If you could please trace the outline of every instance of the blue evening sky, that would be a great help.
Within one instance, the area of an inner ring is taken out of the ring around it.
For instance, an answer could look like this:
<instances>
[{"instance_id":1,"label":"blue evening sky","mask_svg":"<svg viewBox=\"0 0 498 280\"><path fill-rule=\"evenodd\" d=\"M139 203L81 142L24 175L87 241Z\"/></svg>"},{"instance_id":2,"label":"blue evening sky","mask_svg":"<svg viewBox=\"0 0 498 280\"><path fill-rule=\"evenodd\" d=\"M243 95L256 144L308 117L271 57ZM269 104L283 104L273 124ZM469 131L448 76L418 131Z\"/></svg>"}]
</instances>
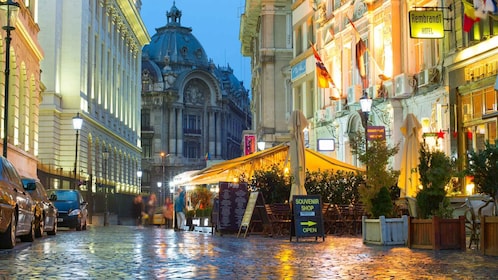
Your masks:
<instances>
[{"instance_id":1,"label":"blue evening sky","mask_svg":"<svg viewBox=\"0 0 498 280\"><path fill-rule=\"evenodd\" d=\"M246 89L250 90L251 73L250 68L250 58L242 56L241 51L241 43L239 39L240 21L240 17L244 10L245 0L176 0L175 5L182 13L181 22L182 26L188 27L192 28L192 34L197 38L204 48L207 54L208 58L213 60L216 65L223 66L229 65L234 71L235 76L241 81L243 81ZM166 25L167 21L166 12L170 10L173 4L173 0L142 0L142 6L141 15L147 29L151 37L156 33L155 29Z\"/></svg>"}]
</instances>

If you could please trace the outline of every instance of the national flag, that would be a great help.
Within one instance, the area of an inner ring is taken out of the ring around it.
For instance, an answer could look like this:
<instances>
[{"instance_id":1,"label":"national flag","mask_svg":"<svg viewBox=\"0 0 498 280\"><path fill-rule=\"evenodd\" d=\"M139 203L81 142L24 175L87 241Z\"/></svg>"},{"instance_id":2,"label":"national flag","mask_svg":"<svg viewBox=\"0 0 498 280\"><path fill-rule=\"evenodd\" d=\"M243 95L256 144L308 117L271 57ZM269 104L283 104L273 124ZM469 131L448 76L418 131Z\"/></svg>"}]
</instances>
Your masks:
<instances>
[{"instance_id":1,"label":"national flag","mask_svg":"<svg viewBox=\"0 0 498 280\"><path fill-rule=\"evenodd\" d=\"M471 4L464 0L463 2L464 6L464 19L463 28L464 32L470 32L470 31L475 23L476 21L477 23L480 19L476 17L474 8Z\"/></svg>"},{"instance_id":2,"label":"national flag","mask_svg":"<svg viewBox=\"0 0 498 280\"><path fill-rule=\"evenodd\" d=\"M335 85L330 75L322 61L321 58L315 48L313 44L311 44L311 45L316 62L316 70L318 85L319 88L326 88L335 87Z\"/></svg>"},{"instance_id":3,"label":"national flag","mask_svg":"<svg viewBox=\"0 0 498 280\"><path fill-rule=\"evenodd\" d=\"M362 78L363 82L363 86L364 88L368 87L368 82L366 74L365 58L365 54L367 51L367 47L364 41L360 38L358 42L357 41L355 49L356 51L356 61L360 77Z\"/></svg>"},{"instance_id":4,"label":"national flag","mask_svg":"<svg viewBox=\"0 0 498 280\"><path fill-rule=\"evenodd\" d=\"M485 0L485 10L493 14L494 14L498 13L498 7L497 3L494 2L496 1L490 0Z\"/></svg>"},{"instance_id":5,"label":"national flag","mask_svg":"<svg viewBox=\"0 0 498 280\"><path fill-rule=\"evenodd\" d=\"M486 19L488 17L488 13L490 13L494 14L497 10L496 4L495 4L493 0L473 0L473 4L474 12L475 17L482 19Z\"/></svg>"},{"instance_id":6,"label":"national flag","mask_svg":"<svg viewBox=\"0 0 498 280\"><path fill-rule=\"evenodd\" d=\"M210 156L209 152L205 154L205 158L206 162L208 160L210 160Z\"/></svg>"}]
</instances>

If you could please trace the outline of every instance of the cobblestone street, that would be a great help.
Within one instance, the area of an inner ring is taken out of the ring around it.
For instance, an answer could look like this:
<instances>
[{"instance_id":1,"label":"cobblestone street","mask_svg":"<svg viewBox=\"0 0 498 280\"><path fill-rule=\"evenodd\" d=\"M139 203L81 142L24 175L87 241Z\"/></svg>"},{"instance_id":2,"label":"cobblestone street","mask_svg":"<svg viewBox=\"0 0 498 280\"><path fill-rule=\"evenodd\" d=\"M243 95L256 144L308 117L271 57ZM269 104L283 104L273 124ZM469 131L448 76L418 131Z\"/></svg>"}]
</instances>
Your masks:
<instances>
[{"instance_id":1,"label":"cobblestone street","mask_svg":"<svg viewBox=\"0 0 498 280\"><path fill-rule=\"evenodd\" d=\"M57 236L40 238L31 243L20 243L12 250L0 251L0 279L311 279L495 279L498 274L498 258L484 256L473 250L453 251L412 250L405 247L388 247L363 245L360 237L349 237L327 236L326 240L302 239L297 242L290 242L288 237L272 238L261 236L249 236L245 239L230 235L218 236L196 232L178 232L155 227L138 228L133 226L120 226L98 227L93 226L86 231L60 231Z\"/></svg>"}]
</instances>

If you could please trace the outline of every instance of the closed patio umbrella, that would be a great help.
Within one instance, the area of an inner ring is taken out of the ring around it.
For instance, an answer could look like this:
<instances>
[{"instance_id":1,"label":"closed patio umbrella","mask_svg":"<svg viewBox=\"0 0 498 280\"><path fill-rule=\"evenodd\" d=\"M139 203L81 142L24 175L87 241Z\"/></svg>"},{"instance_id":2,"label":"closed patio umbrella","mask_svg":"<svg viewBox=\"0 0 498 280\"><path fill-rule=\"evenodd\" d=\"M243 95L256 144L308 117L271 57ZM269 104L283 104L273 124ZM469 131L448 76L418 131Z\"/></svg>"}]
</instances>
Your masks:
<instances>
[{"instance_id":1,"label":"closed patio umbrella","mask_svg":"<svg viewBox=\"0 0 498 280\"><path fill-rule=\"evenodd\" d=\"M294 195L306 195L307 193L304 185L305 179L305 172L306 168L305 157L304 134L303 132L304 128L308 126L308 122L306 118L300 110L296 110L292 112L289 125L291 138L289 150L290 155L291 173L293 178L291 188L289 202L291 202Z\"/></svg>"},{"instance_id":2,"label":"closed patio umbrella","mask_svg":"<svg viewBox=\"0 0 498 280\"><path fill-rule=\"evenodd\" d=\"M422 132L422 127L416 116L410 113L406 117L400 129L405 139L405 141L402 150L402 156L399 180L398 181L398 185L400 188L402 197L406 196L415 197L419 186L419 175L418 170L419 158L420 140Z\"/></svg>"}]
</instances>

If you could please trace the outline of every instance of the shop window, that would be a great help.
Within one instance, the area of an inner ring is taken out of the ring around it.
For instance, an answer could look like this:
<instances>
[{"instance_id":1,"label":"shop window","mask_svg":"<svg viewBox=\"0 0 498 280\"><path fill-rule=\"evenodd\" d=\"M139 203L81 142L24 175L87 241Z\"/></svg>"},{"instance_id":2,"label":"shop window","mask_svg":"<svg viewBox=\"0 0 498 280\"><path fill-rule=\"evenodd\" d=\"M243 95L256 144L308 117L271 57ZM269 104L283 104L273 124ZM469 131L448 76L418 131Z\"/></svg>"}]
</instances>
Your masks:
<instances>
[{"instance_id":1,"label":"shop window","mask_svg":"<svg viewBox=\"0 0 498 280\"><path fill-rule=\"evenodd\" d=\"M496 130L497 126L496 121L494 121L487 123L488 139L488 140L490 144L495 144L495 142L497 138L497 134Z\"/></svg>"},{"instance_id":2,"label":"shop window","mask_svg":"<svg viewBox=\"0 0 498 280\"><path fill-rule=\"evenodd\" d=\"M466 122L471 120L472 118L471 96L472 95L467 95L462 97L462 109L463 121Z\"/></svg>"},{"instance_id":3,"label":"shop window","mask_svg":"<svg viewBox=\"0 0 498 280\"><path fill-rule=\"evenodd\" d=\"M485 110L487 114L496 111L497 107L496 93L495 89L490 87L485 90Z\"/></svg>"},{"instance_id":4,"label":"shop window","mask_svg":"<svg viewBox=\"0 0 498 280\"><path fill-rule=\"evenodd\" d=\"M477 92L472 95L473 114L473 118L480 118L482 117L483 109L482 92Z\"/></svg>"}]
</instances>

